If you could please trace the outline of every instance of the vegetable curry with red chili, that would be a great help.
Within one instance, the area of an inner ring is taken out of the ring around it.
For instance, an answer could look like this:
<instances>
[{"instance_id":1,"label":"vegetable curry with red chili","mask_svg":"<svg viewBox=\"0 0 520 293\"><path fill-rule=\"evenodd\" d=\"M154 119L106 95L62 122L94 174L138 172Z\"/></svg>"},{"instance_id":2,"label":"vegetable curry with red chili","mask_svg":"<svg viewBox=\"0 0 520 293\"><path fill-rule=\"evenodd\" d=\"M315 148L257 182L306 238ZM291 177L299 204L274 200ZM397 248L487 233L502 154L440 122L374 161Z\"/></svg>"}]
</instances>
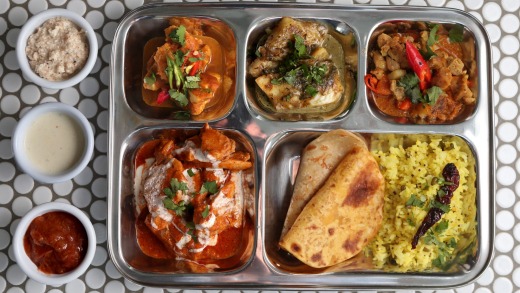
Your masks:
<instances>
[{"instance_id":1,"label":"vegetable curry with red chili","mask_svg":"<svg viewBox=\"0 0 520 293\"><path fill-rule=\"evenodd\" d=\"M422 23L400 22L387 25L389 29L376 31L373 40L374 44L369 54L371 58L370 70L364 79L373 103L381 112L394 118L396 122L404 123L435 124L449 123L462 118L474 108L476 101L475 79L476 73L475 51L474 44L465 34L463 27L459 25L449 25Z\"/></svg>"}]
</instances>

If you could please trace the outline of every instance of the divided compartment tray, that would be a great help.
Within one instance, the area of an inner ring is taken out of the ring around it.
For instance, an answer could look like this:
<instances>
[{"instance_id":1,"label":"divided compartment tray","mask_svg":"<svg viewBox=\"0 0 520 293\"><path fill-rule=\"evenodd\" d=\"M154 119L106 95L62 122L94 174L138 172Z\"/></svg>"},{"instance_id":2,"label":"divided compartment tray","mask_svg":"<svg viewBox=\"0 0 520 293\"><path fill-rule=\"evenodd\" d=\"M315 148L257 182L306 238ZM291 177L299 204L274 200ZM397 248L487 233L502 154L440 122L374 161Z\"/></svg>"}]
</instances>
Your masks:
<instances>
[{"instance_id":1,"label":"divided compartment tray","mask_svg":"<svg viewBox=\"0 0 520 293\"><path fill-rule=\"evenodd\" d=\"M113 41L110 78L108 201L108 242L111 259L124 277L142 285L175 288L342 290L371 289L452 288L474 281L489 264L493 250L495 181L494 130L492 96L492 75L490 43L483 27L474 17L462 11L442 8L375 6L351 6L324 4L241 3L163 3L143 6L129 13L120 23ZM373 270L359 270L303 272L281 268L276 262L276 242L286 212L281 205L286 204L292 192L291 173L274 176L273 172L290 172L286 164L297 165L301 149L322 131L341 128L367 136L374 134L419 134L457 136L467 143L475 159L477 220L477 253L466 264L449 273L416 272L412 273L396 273ZM203 122L209 122L212 127L235 133L253 151L255 200L252 218L253 235L249 243L251 252L241 265L231 270L203 274L167 272L132 265L129 256L137 247L126 207L133 190L132 170L134 153L139 144L154 137L154 133L166 129L201 129ZM457 23L463 25L475 40L477 68L477 103L473 111L464 119L455 123L442 125L416 125L395 123L384 118L370 103L363 79L369 67L368 51L371 34L382 24L394 21L425 21L435 23ZM272 23L284 16L340 24L342 29L353 32L356 40L358 59L357 66L356 95L347 109L336 117L325 121L273 121L256 106L247 82L247 57L258 33L264 29L266 23ZM201 121L185 121L171 120L164 110L147 106L142 102L141 85L144 45L148 39L162 35L168 18L175 16L198 17L222 22L232 31L236 46L235 95L229 110Z\"/></svg>"}]
</instances>

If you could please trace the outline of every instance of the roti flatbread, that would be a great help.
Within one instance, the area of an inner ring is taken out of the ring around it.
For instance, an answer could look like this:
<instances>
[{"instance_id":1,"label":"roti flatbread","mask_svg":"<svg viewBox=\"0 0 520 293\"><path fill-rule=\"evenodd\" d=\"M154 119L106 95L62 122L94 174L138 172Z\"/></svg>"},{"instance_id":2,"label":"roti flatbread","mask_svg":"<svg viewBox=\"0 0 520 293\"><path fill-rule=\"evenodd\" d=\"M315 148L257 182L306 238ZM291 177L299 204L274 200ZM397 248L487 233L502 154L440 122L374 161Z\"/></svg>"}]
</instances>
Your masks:
<instances>
[{"instance_id":1,"label":"roti flatbread","mask_svg":"<svg viewBox=\"0 0 520 293\"><path fill-rule=\"evenodd\" d=\"M291 227L296 219L310 199L323 184L346 154L353 148L357 146L367 148L363 138L351 132L341 129L335 129L321 135L306 146L303 151L299 169L295 182L295 186L288 210L282 230L281 237L283 237Z\"/></svg>"},{"instance_id":2,"label":"roti flatbread","mask_svg":"<svg viewBox=\"0 0 520 293\"><path fill-rule=\"evenodd\" d=\"M322 186L305 206L290 229L282 238L279 245L304 263L312 267L319 268L331 266L344 261L358 254L362 249L377 233L381 225L383 216L384 190L384 179L375 160L365 146L354 146L344 157Z\"/></svg>"}]
</instances>

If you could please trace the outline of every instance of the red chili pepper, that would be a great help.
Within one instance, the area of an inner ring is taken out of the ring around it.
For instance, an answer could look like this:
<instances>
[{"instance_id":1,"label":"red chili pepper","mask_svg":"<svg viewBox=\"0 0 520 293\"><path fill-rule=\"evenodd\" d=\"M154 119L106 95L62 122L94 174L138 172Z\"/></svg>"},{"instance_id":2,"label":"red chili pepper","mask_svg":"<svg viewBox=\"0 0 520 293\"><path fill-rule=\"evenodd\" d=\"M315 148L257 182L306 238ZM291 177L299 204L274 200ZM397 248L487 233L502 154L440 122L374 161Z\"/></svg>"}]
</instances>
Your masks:
<instances>
[{"instance_id":1,"label":"red chili pepper","mask_svg":"<svg viewBox=\"0 0 520 293\"><path fill-rule=\"evenodd\" d=\"M431 72L429 66L420 53L414 45L408 41L406 41L406 53L407 59L411 67L418 77L420 81L419 86L422 91L427 89L431 80Z\"/></svg>"},{"instance_id":2,"label":"red chili pepper","mask_svg":"<svg viewBox=\"0 0 520 293\"><path fill-rule=\"evenodd\" d=\"M170 96L168 92L168 90L162 90L158 95L156 101L159 104L161 104L170 98Z\"/></svg>"},{"instance_id":3,"label":"red chili pepper","mask_svg":"<svg viewBox=\"0 0 520 293\"><path fill-rule=\"evenodd\" d=\"M397 107L401 110L405 111L409 110L412 104L410 99L406 98L406 99L397 102Z\"/></svg>"},{"instance_id":4,"label":"red chili pepper","mask_svg":"<svg viewBox=\"0 0 520 293\"><path fill-rule=\"evenodd\" d=\"M371 91L376 92L377 92L376 87L378 82L377 78L376 78L371 74L366 74L364 79L365 83L365 84Z\"/></svg>"},{"instance_id":5,"label":"red chili pepper","mask_svg":"<svg viewBox=\"0 0 520 293\"><path fill-rule=\"evenodd\" d=\"M201 63L201 61L195 61L197 62L193 63L191 70L190 68L189 76L194 76L196 74L200 67Z\"/></svg>"}]
</instances>

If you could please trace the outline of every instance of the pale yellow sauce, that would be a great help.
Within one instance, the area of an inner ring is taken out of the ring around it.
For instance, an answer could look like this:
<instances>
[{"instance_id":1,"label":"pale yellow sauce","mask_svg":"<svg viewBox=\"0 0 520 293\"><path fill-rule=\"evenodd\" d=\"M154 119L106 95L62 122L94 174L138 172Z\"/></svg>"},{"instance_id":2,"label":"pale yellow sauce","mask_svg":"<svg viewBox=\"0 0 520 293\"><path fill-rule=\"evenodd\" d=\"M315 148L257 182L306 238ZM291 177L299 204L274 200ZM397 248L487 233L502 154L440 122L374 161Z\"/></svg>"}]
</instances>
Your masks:
<instances>
[{"instance_id":1,"label":"pale yellow sauce","mask_svg":"<svg viewBox=\"0 0 520 293\"><path fill-rule=\"evenodd\" d=\"M28 160L41 172L50 175L55 175L63 173L74 166L78 161L84 151L85 143L83 132L80 128L77 122L66 114L57 112L50 112L37 117L28 128L24 145Z\"/></svg>"}]
</instances>

